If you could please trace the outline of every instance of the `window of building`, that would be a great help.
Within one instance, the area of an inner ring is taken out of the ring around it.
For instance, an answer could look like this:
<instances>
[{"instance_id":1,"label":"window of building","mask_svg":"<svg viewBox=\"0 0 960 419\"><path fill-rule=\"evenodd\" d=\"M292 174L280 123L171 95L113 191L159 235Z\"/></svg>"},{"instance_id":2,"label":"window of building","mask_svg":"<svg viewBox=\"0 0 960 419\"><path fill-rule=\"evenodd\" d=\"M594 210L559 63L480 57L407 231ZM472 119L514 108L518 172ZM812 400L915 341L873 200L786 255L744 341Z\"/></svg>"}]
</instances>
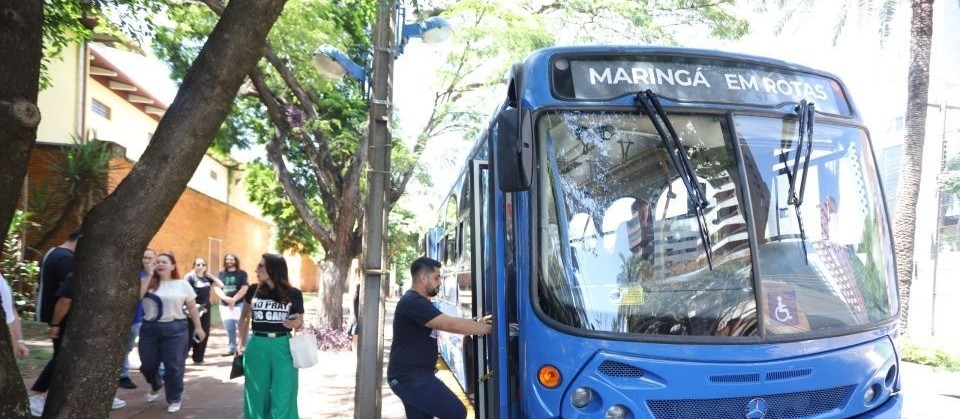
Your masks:
<instances>
[{"instance_id":1,"label":"window of building","mask_svg":"<svg viewBox=\"0 0 960 419\"><path fill-rule=\"evenodd\" d=\"M93 113L102 117L106 119L111 119L111 108L95 99L92 99L92 103L91 108Z\"/></svg>"}]
</instances>

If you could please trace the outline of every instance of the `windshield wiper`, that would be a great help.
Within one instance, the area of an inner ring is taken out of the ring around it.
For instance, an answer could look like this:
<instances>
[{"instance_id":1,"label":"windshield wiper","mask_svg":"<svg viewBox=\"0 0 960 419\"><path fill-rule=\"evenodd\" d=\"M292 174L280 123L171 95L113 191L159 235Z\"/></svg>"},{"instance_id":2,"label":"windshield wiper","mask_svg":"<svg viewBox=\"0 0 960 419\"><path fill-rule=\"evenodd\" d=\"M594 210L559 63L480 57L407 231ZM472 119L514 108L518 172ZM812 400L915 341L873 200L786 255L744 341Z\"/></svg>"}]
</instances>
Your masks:
<instances>
[{"instance_id":1,"label":"windshield wiper","mask_svg":"<svg viewBox=\"0 0 960 419\"><path fill-rule=\"evenodd\" d=\"M801 240L801 247L804 253L805 259L808 263L808 256L805 243L806 239L800 208L805 194L805 187L812 148L812 143L815 109L814 103L802 100L796 108L798 115L798 142L793 164L793 171L788 163L788 152L779 154L787 175L789 184L788 197L788 203L794 206ZM799 169L802 173L798 192L796 184ZM801 170L801 155L803 159L803 165Z\"/></svg>"},{"instance_id":2,"label":"windshield wiper","mask_svg":"<svg viewBox=\"0 0 960 419\"><path fill-rule=\"evenodd\" d=\"M709 205L703 185L698 182L696 170L680 140L666 113L663 109L655 93L650 90L637 93L635 100L642 113L646 114L660 137L674 167L682 181L688 194L688 200L694 205L699 227L700 236L703 243L709 267L712 271L712 247L704 209Z\"/></svg>"}]
</instances>

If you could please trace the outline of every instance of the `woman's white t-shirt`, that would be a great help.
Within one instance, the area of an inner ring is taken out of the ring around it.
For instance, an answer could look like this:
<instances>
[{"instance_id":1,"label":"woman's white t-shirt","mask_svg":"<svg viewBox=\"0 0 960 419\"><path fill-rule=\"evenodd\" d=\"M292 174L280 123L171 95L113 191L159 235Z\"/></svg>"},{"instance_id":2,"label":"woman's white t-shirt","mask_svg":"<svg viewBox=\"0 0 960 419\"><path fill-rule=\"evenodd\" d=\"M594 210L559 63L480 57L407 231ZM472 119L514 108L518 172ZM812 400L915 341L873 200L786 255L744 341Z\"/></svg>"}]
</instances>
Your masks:
<instances>
[{"instance_id":1,"label":"woman's white t-shirt","mask_svg":"<svg viewBox=\"0 0 960 419\"><path fill-rule=\"evenodd\" d=\"M173 280L161 280L158 287L155 291L147 293L154 295L160 299L162 303L162 312L156 320L162 322L167 322L175 320L182 320L187 318L187 314L185 314L183 308L187 301L192 301L196 299L196 294L189 282L183 279L177 279ZM157 316L156 307L152 304L144 304L144 319L152 319Z\"/></svg>"},{"instance_id":2,"label":"woman's white t-shirt","mask_svg":"<svg viewBox=\"0 0 960 419\"><path fill-rule=\"evenodd\" d=\"M3 311L5 312L6 323L10 324L15 321L16 317L12 300L12 291L4 277L0 274L0 300L2 300Z\"/></svg>"}]
</instances>

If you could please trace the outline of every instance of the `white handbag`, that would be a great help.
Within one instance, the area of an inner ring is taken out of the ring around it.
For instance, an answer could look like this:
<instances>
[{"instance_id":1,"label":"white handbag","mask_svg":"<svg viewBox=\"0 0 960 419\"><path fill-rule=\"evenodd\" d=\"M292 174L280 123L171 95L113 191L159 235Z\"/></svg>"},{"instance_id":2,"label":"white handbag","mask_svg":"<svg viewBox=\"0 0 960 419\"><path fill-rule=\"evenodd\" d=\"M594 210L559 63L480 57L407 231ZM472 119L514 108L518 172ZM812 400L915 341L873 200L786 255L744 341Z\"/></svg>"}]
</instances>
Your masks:
<instances>
[{"instance_id":1,"label":"white handbag","mask_svg":"<svg viewBox=\"0 0 960 419\"><path fill-rule=\"evenodd\" d=\"M316 336L310 333L300 333L302 334L292 336L289 341L289 346L293 361L293 365L297 368L309 368L315 365L318 361L318 346Z\"/></svg>"}]
</instances>

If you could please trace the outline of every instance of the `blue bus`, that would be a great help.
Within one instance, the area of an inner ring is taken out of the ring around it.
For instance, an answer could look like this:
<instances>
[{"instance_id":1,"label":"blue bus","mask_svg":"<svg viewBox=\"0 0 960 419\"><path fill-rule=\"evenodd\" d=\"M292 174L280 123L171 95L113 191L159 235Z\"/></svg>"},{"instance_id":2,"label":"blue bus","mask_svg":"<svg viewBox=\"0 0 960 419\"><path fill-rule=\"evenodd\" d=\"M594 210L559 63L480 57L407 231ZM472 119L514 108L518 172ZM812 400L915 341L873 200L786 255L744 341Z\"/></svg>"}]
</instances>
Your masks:
<instances>
[{"instance_id":1,"label":"blue bus","mask_svg":"<svg viewBox=\"0 0 960 419\"><path fill-rule=\"evenodd\" d=\"M694 49L628 46L580 46L541 49L513 66L501 106L471 151L432 228L422 237L421 252L444 263L442 289L435 301L446 314L465 317L493 314L496 332L483 338L440 334L441 353L481 418L896 418L901 410L898 347L898 301L891 230L870 137L842 81L818 70L764 58Z\"/></svg>"}]
</instances>

